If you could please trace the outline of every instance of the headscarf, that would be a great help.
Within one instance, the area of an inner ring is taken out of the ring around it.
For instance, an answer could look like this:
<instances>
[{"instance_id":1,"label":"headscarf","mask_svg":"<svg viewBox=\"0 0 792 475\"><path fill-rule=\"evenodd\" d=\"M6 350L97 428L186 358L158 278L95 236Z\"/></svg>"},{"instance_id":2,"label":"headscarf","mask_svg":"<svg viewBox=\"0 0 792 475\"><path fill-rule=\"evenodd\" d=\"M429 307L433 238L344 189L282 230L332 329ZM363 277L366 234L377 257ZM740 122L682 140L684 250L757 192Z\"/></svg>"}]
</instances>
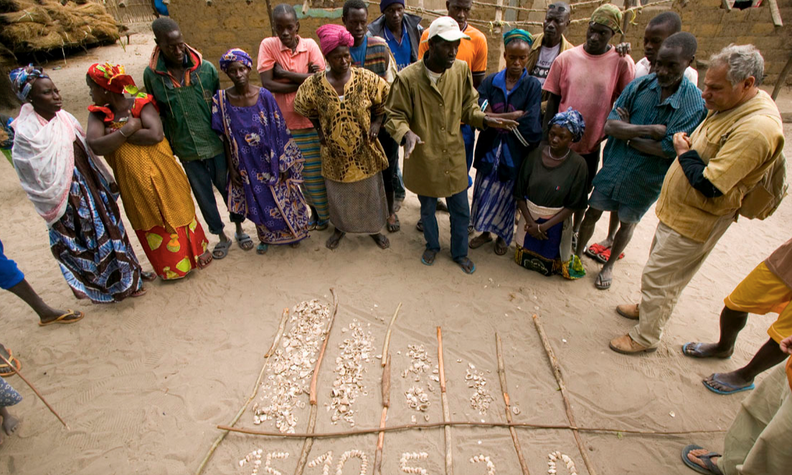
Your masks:
<instances>
[{"instance_id":1,"label":"headscarf","mask_svg":"<svg viewBox=\"0 0 792 475\"><path fill-rule=\"evenodd\" d=\"M592 14L590 20L591 22L600 24L605 26L617 33L622 33L621 25L623 16L621 10L616 6L610 3L606 3L597 8Z\"/></svg>"},{"instance_id":2,"label":"headscarf","mask_svg":"<svg viewBox=\"0 0 792 475\"><path fill-rule=\"evenodd\" d=\"M104 89L114 93L122 94L126 92L133 96L139 93L132 76L126 74L125 69L123 65L113 65L109 63L102 64L96 63L89 67L88 76L98 85Z\"/></svg>"},{"instance_id":3,"label":"headscarf","mask_svg":"<svg viewBox=\"0 0 792 475\"><path fill-rule=\"evenodd\" d=\"M572 134L573 138L573 142L579 142L582 138L585 132L585 123L582 115L576 110L569 107L566 112L562 112L558 113L550 120L549 125L558 125L568 129Z\"/></svg>"},{"instance_id":4,"label":"headscarf","mask_svg":"<svg viewBox=\"0 0 792 475\"><path fill-rule=\"evenodd\" d=\"M89 67L88 74L92 81L104 89L114 93L122 94L126 92L134 98L145 98L146 94L139 91L131 75L126 75L124 65L113 65L109 63L102 64L96 63ZM88 110L92 112L101 112L105 115L104 122L111 122L114 118L114 114L109 107L96 105L89 105Z\"/></svg>"},{"instance_id":5,"label":"headscarf","mask_svg":"<svg viewBox=\"0 0 792 475\"><path fill-rule=\"evenodd\" d=\"M504 47L508 45L511 41L516 40L522 40L526 42L530 47L533 43L533 39L532 35L528 32L522 29L513 29L503 34Z\"/></svg>"},{"instance_id":6,"label":"headscarf","mask_svg":"<svg viewBox=\"0 0 792 475\"><path fill-rule=\"evenodd\" d=\"M223 72L227 72L229 65L234 62L239 62L250 69L252 69L253 62L251 56L246 52L238 48L232 48L225 53L221 58L219 64L220 64L220 68Z\"/></svg>"},{"instance_id":7,"label":"headscarf","mask_svg":"<svg viewBox=\"0 0 792 475\"><path fill-rule=\"evenodd\" d=\"M326 56L335 49L340 46L345 46L350 47L354 45L354 37L348 32L344 26L333 24L325 24L318 28L316 32L320 42L320 48L324 56Z\"/></svg>"},{"instance_id":8,"label":"headscarf","mask_svg":"<svg viewBox=\"0 0 792 475\"><path fill-rule=\"evenodd\" d=\"M50 78L43 71L42 69L37 69L31 63L30 65L12 70L9 75L15 95L23 102L26 102L32 88L32 85L36 79L43 78Z\"/></svg>"}]
</instances>

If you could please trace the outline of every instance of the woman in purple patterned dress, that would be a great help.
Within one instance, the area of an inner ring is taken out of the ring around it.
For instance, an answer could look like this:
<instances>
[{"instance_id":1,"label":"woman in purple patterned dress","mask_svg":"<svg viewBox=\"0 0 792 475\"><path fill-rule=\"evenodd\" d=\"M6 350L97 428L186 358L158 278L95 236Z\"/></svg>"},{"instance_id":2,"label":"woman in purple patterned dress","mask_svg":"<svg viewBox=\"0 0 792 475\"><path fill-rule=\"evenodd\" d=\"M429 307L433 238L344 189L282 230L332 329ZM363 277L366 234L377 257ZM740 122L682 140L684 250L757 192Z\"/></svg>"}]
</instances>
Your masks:
<instances>
[{"instance_id":1,"label":"woman in purple patterned dress","mask_svg":"<svg viewBox=\"0 0 792 475\"><path fill-rule=\"evenodd\" d=\"M223 139L228 157L229 179L228 207L231 212L243 214L255 224L260 242L257 248L259 254L266 253L270 244L290 244L295 248L308 234L310 212L300 188L304 159L286 126L279 107L268 90L249 84L249 76L252 66L252 58L245 52L239 49L231 49L223 55L220 61L221 70L227 74L235 86L217 92L213 98L212 127Z\"/></svg>"}]
</instances>

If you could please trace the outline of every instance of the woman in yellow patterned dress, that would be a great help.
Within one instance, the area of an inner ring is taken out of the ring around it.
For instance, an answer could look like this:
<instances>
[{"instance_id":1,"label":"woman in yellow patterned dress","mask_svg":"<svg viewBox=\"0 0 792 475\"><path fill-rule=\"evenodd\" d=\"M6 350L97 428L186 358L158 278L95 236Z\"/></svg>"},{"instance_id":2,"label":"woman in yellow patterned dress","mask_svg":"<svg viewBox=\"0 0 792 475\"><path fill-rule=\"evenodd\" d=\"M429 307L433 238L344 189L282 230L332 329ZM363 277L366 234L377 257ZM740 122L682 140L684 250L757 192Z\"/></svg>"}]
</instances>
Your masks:
<instances>
[{"instance_id":1,"label":"woman in yellow patterned dress","mask_svg":"<svg viewBox=\"0 0 792 475\"><path fill-rule=\"evenodd\" d=\"M126 213L155 272L166 281L185 277L194 267L204 268L213 260L204 231L196 219L194 206L187 177L175 158L168 142L164 137L162 125L153 96L137 92L132 76L126 75L122 65L92 64L86 76L94 106L88 106L91 113L88 121L87 142L97 155L103 155L114 171ZM130 94L133 98L125 98L124 92Z\"/></svg>"},{"instance_id":2,"label":"woman in yellow patterned dress","mask_svg":"<svg viewBox=\"0 0 792 475\"><path fill-rule=\"evenodd\" d=\"M389 89L387 82L371 71L353 67L349 49L355 40L343 26L330 24L317 29L321 48L330 69L310 76L299 88L294 103L295 111L311 120L319 134L321 145L322 171L327 192L330 220L336 230L326 243L328 249L335 249L346 233L370 234L380 248L387 249L391 243L380 232L389 215L381 171L389 166L383 149L377 138L384 116L384 108Z\"/></svg>"}]
</instances>

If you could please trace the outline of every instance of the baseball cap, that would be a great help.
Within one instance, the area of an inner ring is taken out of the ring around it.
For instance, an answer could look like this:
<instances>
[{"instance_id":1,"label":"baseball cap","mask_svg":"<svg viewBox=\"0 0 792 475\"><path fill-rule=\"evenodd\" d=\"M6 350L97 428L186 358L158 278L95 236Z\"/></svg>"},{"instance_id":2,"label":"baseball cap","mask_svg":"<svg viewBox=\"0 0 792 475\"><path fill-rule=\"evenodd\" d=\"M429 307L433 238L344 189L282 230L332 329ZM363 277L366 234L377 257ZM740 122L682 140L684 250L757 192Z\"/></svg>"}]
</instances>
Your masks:
<instances>
[{"instance_id":1,"label":"baseball cap","mask_svg":"<svg viewBox=\"0 0 792 475\"><path fill-rule=\"evenodd\" d=\"M462 32L459 28L457 21L447 15L436 19L432 22L429 28L428 39L438 36L444 40L452 42L464 39L470 39L470 37Z\"/></svg>"}]
</instances>

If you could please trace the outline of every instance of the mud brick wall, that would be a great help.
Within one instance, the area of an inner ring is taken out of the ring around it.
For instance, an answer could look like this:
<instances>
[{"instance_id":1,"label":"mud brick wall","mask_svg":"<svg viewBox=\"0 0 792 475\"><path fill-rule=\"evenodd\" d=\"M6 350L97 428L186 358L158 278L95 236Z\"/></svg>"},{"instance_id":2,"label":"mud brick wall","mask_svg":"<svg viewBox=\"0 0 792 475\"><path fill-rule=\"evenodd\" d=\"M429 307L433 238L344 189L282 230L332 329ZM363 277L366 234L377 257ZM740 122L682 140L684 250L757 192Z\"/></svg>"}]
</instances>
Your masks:
<instances>
[{"instance_id":1,"label":"mud brick wall","mask_svg":"<svg viewBox=\"0 0 792 475\"><path fill-rule=\"evenodd\" d=\"M179 24L186 42L201 52L204 58L219 68L219 58L230 48L237 47L247 51L256 60L261 39L273 35L265 1L255 0L249 5L246 0L215 0L211 6L207 6L205 0L170 0L169 9L171 17ZM311 16L300 18L300 36L312 38L318 42L315 32L318 27L327 23L341 24L341 9L344 1L326 1L316 0L313 4L318 6L308 12ZM372 21L380 15L379 6L369 6L369 20ZM272 0L272 8L281 3L293 3L299 12L303 2ZM221 83L225 86L230 86L231 82L220 72ZM258 83L258 74L251 74L251 79Z\"/></svg>"},{"instance_id":2,"label":"mud brick wall","mask_svg":"<svg viewBox=\"0 0 792 475\"><path fill-rule=\"evenodd\" d=\"M769 7L764 7L741 10L733 9L728 12L721 8L721 0L692 0L684 7L676 5L672 8L681 16L684 30L696 36L698 43L697 61L700 72L700 83L703 80L709 57L731 43L755 45L761 52L765 60L765 84L775 84L780 73L792 53L792 0L778 0L784 26L779 28L773 25ZM633 24L628 27L625 41L631 42L633 49L632 56L637 61L643 57L643 32L650 19L660 12L668 10L665 6L643 8ZM584 22L571 25L567 32L568 39L576 45L584 43L587 24ZM573 11L573 19L585 18L591 14L593 7L582 7ZM537 0L535 8L543 8L545 1ZM792 86L792 74L787 79L787 84Z\"/></svg>"}]
</instances>

